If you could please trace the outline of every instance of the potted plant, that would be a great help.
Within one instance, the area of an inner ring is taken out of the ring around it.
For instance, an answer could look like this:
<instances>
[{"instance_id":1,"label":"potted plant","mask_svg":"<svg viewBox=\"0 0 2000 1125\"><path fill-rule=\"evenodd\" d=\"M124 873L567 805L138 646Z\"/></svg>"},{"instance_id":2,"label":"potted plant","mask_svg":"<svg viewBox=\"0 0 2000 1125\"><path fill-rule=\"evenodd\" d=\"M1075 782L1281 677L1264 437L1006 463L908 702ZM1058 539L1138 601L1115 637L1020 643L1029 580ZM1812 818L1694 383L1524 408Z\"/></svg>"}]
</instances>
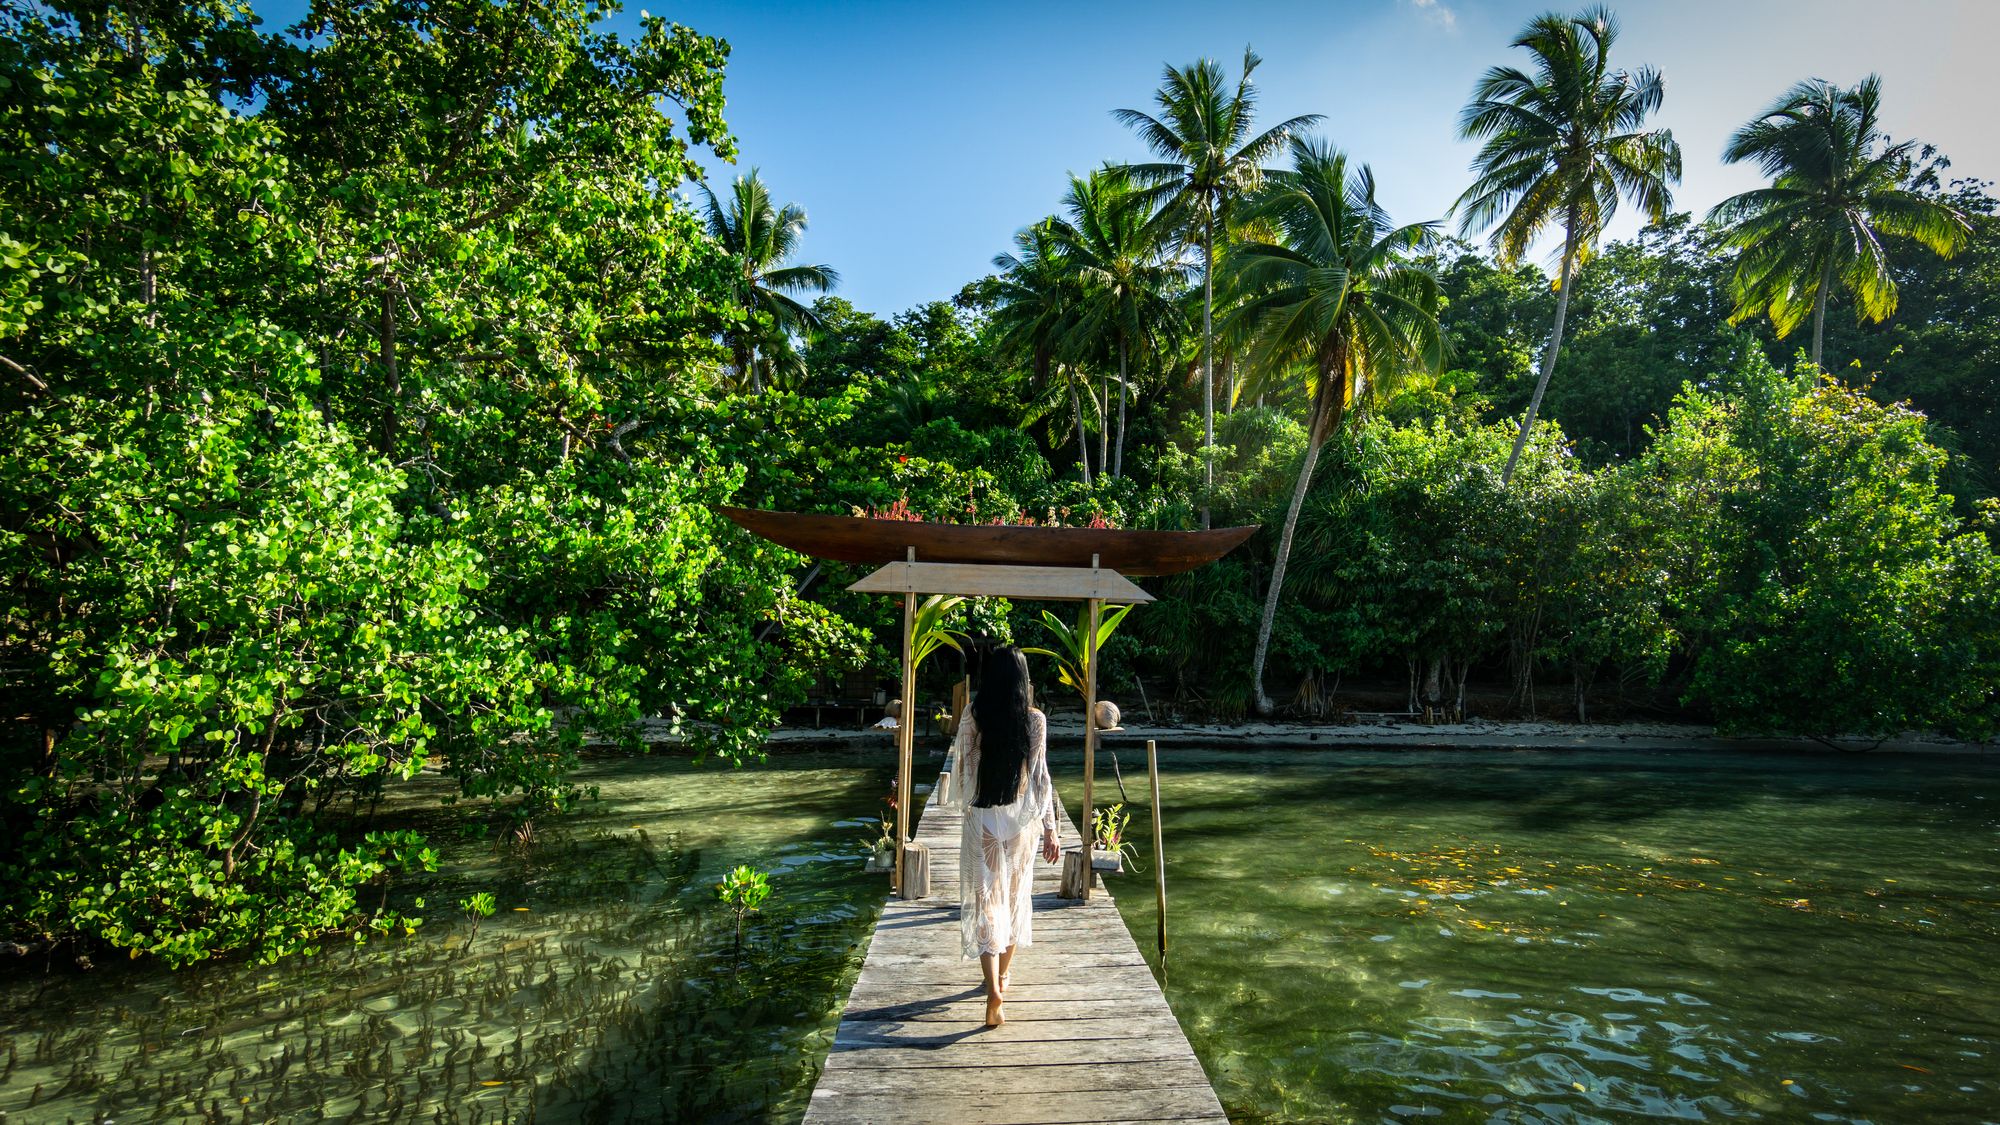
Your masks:
<instances>
[{"instance_id":1,"label":"potted plant","mask_svg":"<svg viewBox=\"0 0 2000 1125\"><path fill-rule=\"evenodd\" d=\"M894 830L889 817L885 815L878 819L879 830L872 841L871 854L865 865L865 870L872 873L889 872L894 868L895 851Z\"/></svg>"},{"instance_id":2,"label":"potted plant","mask_svg":"<svg viewBox=\"0 0 2000 1125\"><path fill-rule=\"evenodd\" d=\"M1114 874L1123 872L1127 858L1137 859L1135 847L1125 836L1131 817L1122 803L1116 803L1098 810L1093 814L1092 823L1094 841L1091 861L1093 870Z\"/></svg>"}]
</instances>

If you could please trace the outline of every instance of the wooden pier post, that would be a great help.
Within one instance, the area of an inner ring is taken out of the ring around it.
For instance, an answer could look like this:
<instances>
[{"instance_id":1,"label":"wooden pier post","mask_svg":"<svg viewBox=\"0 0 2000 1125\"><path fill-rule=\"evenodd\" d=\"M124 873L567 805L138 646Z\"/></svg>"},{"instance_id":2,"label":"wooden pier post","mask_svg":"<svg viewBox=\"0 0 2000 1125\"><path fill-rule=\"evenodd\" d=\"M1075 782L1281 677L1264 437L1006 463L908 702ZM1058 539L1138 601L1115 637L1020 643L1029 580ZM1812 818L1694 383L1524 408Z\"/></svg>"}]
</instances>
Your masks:
<instances>
[{"instance_id":1,"label":"wooden pier post","mask_svg":"<svg viewBox=\"0 0 2000 1125\"><path fill-rule=\"evenodd\" d=\"M913 798L912 790L914 719L915 709L914 628L917 602L915 591L904 594L904 618L901 652L902 674L901 705L898 720L898 762L896 816L896 861L891 888L900 895L903 891L909 859L907 845L910 840L909 811ZM915 562L915 547L907 548L907 561Z\"/></svg>"},{"instance_id":2,"label":"wooden pier post","mask_svg":"<svg viewBox=\"0 0 2000 1125\"><path fill-rule=\"evenodd\" d=\"M1095 880L1093 868L1095 835L1094 828L1094 754L1099 740L1095 713L1098 677L1098 636L1103 599L1094 597L1087 601L1085 653L1084 718L1085 728L1083 810L1079 827L1083 842L1082 853L1083 873L1079 900L1088 901ZM1093 580L1100 565L1100 555L1092 554Z\"/></svg>"},{"instance_id":3,"label":"wooden pier post","mask_svg":"<svg viewBox=\"0 0 2000 1125\"><path fill-rule=\"evenodd\" d=\"M1156 741L1148 739L1147 744L1148 764L1154 843L1158 916L1158 946L1161 974L1163 984L1167 973L1167 930L1166 879L1164 865L1162 815Z\"/></svg>"}]
</instances>

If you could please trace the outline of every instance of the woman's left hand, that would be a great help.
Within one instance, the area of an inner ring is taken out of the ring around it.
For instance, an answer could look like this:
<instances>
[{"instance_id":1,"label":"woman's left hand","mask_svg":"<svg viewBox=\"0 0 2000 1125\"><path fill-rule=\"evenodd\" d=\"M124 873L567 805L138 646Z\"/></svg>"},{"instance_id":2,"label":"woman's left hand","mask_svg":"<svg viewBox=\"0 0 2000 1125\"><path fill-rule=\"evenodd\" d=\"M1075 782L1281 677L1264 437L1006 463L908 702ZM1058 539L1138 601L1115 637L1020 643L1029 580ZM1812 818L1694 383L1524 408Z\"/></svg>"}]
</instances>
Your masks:
<instances>
[{"instance_id":1,"label":"woman's left hand","mask_svg":"<svg viewBox=\"0 0 2000 1125\"><path fill-rule=\"evenodd\" d=\"M1056 834L1052 831L1045 829L1042 840L1042 846L1041 850L1044 861L1052 863L1056 861L1060 855L1057 843Z\"/></svg>"}]
</instances>

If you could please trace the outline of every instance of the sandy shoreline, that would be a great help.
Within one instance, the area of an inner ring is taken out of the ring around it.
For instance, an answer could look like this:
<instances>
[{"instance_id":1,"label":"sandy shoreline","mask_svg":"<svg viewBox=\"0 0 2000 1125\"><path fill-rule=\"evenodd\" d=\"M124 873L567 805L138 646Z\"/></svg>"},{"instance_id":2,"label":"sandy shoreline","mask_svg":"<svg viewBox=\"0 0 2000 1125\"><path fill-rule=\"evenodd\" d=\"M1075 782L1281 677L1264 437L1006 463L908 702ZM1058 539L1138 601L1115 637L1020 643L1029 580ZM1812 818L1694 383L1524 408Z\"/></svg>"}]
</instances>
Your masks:
<instances>
[{"instance_id":1,"label":"sandy shoreline","mask_svg":"<svg viewBox=\"0 0 2000 1125\"><path fill-rule=\"evenodd\" d=\"M1534 749L1686 751L1805 751L1831 753L2000 755L2000 742L1970 743L1914 731L1887 739L1845 738L1828 741L1798 736L1726 736L1699 724L1644 723L1580 724L1543 721L1494 722L1478 720L1452 724L1381 719L1341 724L1266 722L1167 725L1134 723L1103 736L1103 744L1114 749L1141 749L1148 738L1166 745L1271 749ZM765 743L772 750L893 745L893 733L886 730L789 727L772 731ZM1081 717L1057 715L1051 724L1050 738L1067 742L1081 740ZM919 750L935 749L941 738L929 730L920 735Z\"/></svg>"}]
</instances>

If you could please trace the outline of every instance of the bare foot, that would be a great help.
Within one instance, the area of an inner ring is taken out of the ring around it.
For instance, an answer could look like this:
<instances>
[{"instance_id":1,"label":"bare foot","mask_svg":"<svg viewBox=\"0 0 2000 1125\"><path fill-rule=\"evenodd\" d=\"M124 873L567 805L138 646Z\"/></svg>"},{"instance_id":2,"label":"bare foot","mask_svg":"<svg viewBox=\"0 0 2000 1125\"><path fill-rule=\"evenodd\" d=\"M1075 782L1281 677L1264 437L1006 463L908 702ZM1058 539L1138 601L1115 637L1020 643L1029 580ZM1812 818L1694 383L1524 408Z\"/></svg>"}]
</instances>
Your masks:
<instances>
[{"instance_id":1,"label":"bare foot","mask_svg":"<svg viewBox=\"0 0 2000 1125\"><path fill-rule=\"evenodd\" d=\"M986 1004L986 1026L990 1028L1001 1026L1005 1022L1002 1007L1002 998L996 994L988 997Z\"/></svg>"},{"instance_id":2,"label":"bare foot","mask_svg":"<svg viewBox=\"0 0 2000 1125\"><path fill-rule=\"evenodd\" d=\"M1002 973L999 979L1000 991L1003 996L1008 987L1011 973Z\"/></svg>"}]
</instances>

